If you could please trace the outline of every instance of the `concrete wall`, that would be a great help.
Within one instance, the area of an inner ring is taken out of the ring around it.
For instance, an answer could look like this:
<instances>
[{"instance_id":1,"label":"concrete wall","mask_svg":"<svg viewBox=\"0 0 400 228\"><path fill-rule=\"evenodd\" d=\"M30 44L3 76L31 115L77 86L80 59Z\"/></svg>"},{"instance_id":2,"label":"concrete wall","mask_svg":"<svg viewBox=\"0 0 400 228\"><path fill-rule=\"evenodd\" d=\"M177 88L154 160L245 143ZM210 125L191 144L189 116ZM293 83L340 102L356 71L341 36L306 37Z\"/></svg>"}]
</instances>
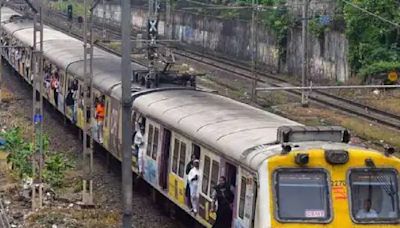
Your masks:
<instances>
[{"instance_id":1,"label":"concrete wall","mask_svg":"<svg viewBox=\"0 0 400 228\"><path fill-rule=\"evenodd\" d=\"M251 59L250 44L250 22L235 20L226 20L218 18L208 17L191 13L179 11L174 11L172 19L172 29L166 26L164 14L160 17L159 28L161 35L172 34L172 39L179 40L178 44L184 45L196 50L209 53L230 59L234 59L241 62L250 63ZM314 38L309 38L310 75L314 80L321 79L332 79L341 81L345 81L349 76L349 68L346 55L348 47L348 43L343 34L335 32L327 32L322 40ZM266 71L288 73L292 75L300 76L301 70L302 49L301 34L301 30L297 29L291 30L288 37L287 50L287 55L285 61L280 64L276 39L272 31L270 31L264 26L258 26L257 31L258 39L257 58L258 66ZM146 25L147 9L138 9L135 5L132 18L132 24L137 28L145 28ZM120 9L119 5L111 5L105 7L106 15L107 20L119 23L120 19ZM103 17L103 7L99 6L95 11L95 15ZM298 7L292 9L295 14L300 12ZM297 7L301 0L292 0ZM315 5L320 7L320 3Z\"/></svg>"}]
</instances>

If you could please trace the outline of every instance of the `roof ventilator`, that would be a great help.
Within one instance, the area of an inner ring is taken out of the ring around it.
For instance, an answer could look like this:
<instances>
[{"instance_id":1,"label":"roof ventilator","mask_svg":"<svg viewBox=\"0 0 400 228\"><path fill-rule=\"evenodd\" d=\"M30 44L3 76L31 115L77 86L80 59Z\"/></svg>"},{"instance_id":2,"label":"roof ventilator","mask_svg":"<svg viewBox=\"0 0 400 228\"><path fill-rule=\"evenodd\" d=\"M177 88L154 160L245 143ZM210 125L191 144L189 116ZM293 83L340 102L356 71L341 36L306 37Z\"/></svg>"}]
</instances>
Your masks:
<instances>
[{"instance_id":1,"label":"roof ventilator","mask_svg":"<svg viewBox=\"0 0 400 228\"><path fill-rule=\"evenodd\" d=\"M278 128L277 135L277 142L281 144L285 144L299 142L321 141L332 142L348 143L350 140L350 134L347 129L339 126L283 126Z\"/></svg>"}]
</instances>

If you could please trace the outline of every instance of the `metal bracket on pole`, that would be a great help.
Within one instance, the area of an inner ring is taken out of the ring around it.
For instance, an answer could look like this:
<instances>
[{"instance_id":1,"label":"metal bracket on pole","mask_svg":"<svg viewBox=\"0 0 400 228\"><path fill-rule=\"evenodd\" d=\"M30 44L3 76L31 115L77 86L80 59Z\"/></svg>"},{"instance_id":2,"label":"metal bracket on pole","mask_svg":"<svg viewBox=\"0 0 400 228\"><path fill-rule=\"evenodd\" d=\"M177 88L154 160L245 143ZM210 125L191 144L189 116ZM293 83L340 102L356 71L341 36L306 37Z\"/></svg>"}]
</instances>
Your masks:
<instances>
[{"instance_id":1,"label":"metal bracket on pole","mask_svg":"<svg viewBox=\"0 0 400 228\"><path fill-rule=\"evenodd\" d=\"M42 173L43 163L43 89L43 31L42 8L38 0L36 3L37 8L36 9L31 6L34 12L33 29L33 41L32 64L31 64L33 71L33 114L32 116L34 129L33 142L33 150L34 154L32 160L33 164L33 178L34 180L32 186L32 210L34 210L42 207L43 197ZM37 41L39 35L39 45Z\"/></svg>"}]
</instances>

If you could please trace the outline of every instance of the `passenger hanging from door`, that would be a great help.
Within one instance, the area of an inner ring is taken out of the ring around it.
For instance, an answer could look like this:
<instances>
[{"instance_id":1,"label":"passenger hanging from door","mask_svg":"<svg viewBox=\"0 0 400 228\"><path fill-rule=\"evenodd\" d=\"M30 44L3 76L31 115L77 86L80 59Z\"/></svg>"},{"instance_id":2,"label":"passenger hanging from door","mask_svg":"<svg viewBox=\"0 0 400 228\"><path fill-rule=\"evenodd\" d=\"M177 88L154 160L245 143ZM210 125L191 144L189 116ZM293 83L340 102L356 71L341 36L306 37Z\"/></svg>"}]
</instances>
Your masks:
<instances>
[{"instance_id":1,"label":"passenger hanging from door","mask_svg":"<svg viewBox=\"0 0 400 228\"><path fill-rule=\"evenodd\" d=\"M59 85L59 75L57 71L55 72L54 72L51 82L51 88L53 89L54 97L55 106L58 107L58 101Z\"/></svg>"},{"instance_id":2,"label":"passenger hanging from door","mask_svg":"<svg viewBox=\"0 0 400 228\"><path fill-rule=\"evenodd\" d=\"M199 197L198 186L200 177L199 166L199 159L198 161L197 159L193 161L193 166L188 175L188 179L190 191L190 200L192 208L191 207L191 212L193 212L194 216L196 216L198 212L198 207Z\"/></svg>"},{"instance_id":3,"label":"passenger hanging from door","mask_svg":"<svg viewBox=\"0 0 400 228\"><path fill-rule=\"evenodd\" d=\"M139 129L136 133L134 137L134 146L136 151L137 157L138 170L139 172L139 177L143 176L143 166L144 140L144 126L140 125L139 124Z\"/></svg>"},{"instance_id":4,"label":"passenger hanging from door","mask_svg":"<svg viewBox=\"0 0 400 228\"><path fill-rule=\"evenodd\" d=\"M192 209L191 199L190 188L189 183L190 185L189 177L188 175L187 184L185 190L185 195L186 201L188 208ZM194 166L193 162L196 160L196 155L193 153L191 156L191 160L189 162L186 166L185 172L187 176L189 173Z\"/></svg>"},{"instance_id":5,"label":"passenger hanging from door","mask_svg":"<svg viewBox=\"0 0 400 228\"><path fill-rule=\"evenodd\" d=\"M219 183L218 185L213 187L213 192L212 196L213 202L211 209L212 212L216 211L216 217L217 215L214 225L213 223L213 228L227 228L231 227L232 217L232 205L234 198L234 196L231 190L229 185L226 181L226 179L223 175L219 179Z\"/></svg>"},{"instance_id":6,"label":"passenger hanging from door","mask_svg":"<svg viewBox=\"0 0 400 228\"><path fill-rule=\"evenodd\" d=\"M70 108L71 112L72 122L74 125L76 122L77 103L77 88L78 90L77 82L78 81L74 80L68 89L68 91L65 102L66 102L66 106Z\"/></svg>"},{"instance_id":7,"label":"passenger hanging from door","mask_svg":"<svg viewBox=\"0 0 400 228\"><path fill-rule=\"evenodd\" d=\"M103 126L105 114L104 101L104 96L103 96L99 98L97 103L96 106L96 114L95 118L97 123L97 132L99 143L103 144Z\"/></svg>"}]
</instances>

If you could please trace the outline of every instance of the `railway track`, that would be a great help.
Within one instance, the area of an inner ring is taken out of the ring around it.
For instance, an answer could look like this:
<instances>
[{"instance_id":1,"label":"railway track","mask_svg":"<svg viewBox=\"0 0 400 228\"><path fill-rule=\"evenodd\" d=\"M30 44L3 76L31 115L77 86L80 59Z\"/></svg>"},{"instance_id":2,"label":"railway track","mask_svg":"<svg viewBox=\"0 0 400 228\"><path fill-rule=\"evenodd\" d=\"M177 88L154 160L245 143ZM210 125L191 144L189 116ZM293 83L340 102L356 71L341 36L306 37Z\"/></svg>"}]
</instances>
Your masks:
<instances>
[{"instance_id":1,"label":"railway track","mask_svg":"<svg viewBox=\"0 0 400 228\"><path fill-rule=\"evenodd\" d=\"M309 99L312 101L322 105L332 107L338 110L351 114L362 117L366 119L395 129L400 131L400 116L395 114L391 113L366 105L341 97L325 92L317 90L313 90L309 95ZM241 63L234 62L206 54L175 47L174 50L174 54L203 64L245 79L254 80L251 69ZM275 74L257 71L258 78L258 82L266 84L273 87L292 86L294 85ZM114 39L118 39L120 36L120 32L116 26L108 25L106 23L105 27L110 35L111 33ZM54 22L56 20L48 20L47 23L81 39L81 34L73 34L67 29L62 27ZM95 19L93 25L95 30L99 32L102 31L104 25ZM99 47L105 50L120 56L120 53L103 45L98 44ZM51 12L52 15L59 17L66 22L67 16L60 12ZM290 90L285 92L292 95L301 96L301 91ZM147 64L136 59L131 60L146 67Z\"/></svg>"},{"instance_id":2,"label":"railway track","mask_svg":"<svg viewBox=\"0 0 400 228\"><path fill-rule=\"evenodd\" d=\"M396 129L400 131L400 116L395 114L391 113L341 97L325 92L317 90L313 90L309 95L309 99L320 104L329 106L364 118ZM189 50L188 49L182 50L182 48L174 47L174 54L184 58L193 60L233 74L244 78L254 80L252 73L250 68L240 64L223 59ZM256 72L259 76L258 81L275 87L290 86L294 86L277 75L269 73L258 71ZM114 36L118 37L119 33L114 26L107 26L108 32L112 31ZM286 91L286 92L296 96L301 96L301 91ZM95 21L94 25L98 30L103 29L103 25Z\"/></svg>"}]
</instances>

